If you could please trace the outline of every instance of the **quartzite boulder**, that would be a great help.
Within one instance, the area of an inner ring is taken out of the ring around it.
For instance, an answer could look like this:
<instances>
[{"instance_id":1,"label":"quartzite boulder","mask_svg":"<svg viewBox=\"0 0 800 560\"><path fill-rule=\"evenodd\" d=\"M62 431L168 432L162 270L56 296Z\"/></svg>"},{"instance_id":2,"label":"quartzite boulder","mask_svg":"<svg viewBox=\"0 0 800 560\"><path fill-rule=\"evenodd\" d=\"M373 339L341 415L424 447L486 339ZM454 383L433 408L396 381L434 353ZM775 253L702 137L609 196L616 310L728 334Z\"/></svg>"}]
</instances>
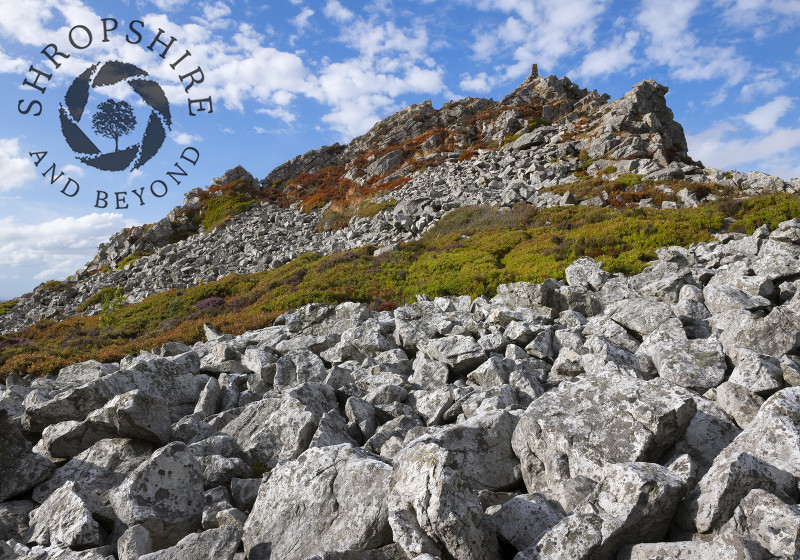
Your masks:
<instances>
[{"instance_id":1,"label":"quartzite boulder","mask_svg":"<svg viewBox=\"0 0 800 560\"><path fill-rule=\"evenodd\" d=\"M32 446L30 442L25 439L20 431L17 423L13 421L5 410L0 410L0 445L2 449L0 456L0 501L3 501L27 491L50 476L55 467L47 458L31 450Z\"/></svg>"},{"instance_id":2,"label":"quartzite boulder","mask_svg":"<svg viewBox=\"0 0 800 560\"><path fill-rule=\"evenodd\" d=\"M391 543L392 537L388 522L387 502L392 474L391 466L348 444L322 448L311 448L295 459L280 463L261 486L251 514L244 528L245 551L250 559L278 558L289 560L301 560L330 551L354 549L361 550L372 550Z\"/></svg>"},{"instance_id":3,"label":"quartzite boulder","mask_svg":"<svg viewBox=\"0 0 800 560\"><path fill-rule=\"evenodd\" d=\"M194 456L186 450L185 443L175 442L160 449L125 478L121 485L112 492L110 498L114 511L124 525L128 527L139 524L145 527L150 533L156 550L173 545L185 535L200 528L203 505L203 483L200 468Z\"/></svg>"},{"instance_id":4,"label":"quartzite boulder","mask_svg":"<svg viewBox=\"0 0 800 560\"><path fill-rule=\"evenodd\" d=\"M614 463L655 460L682 436L697 410L692 398L673 390L665 383L649 382L613 373L599 372L570 382L562 382L558 388L545 394L531 404L521 418L514 432L512 446L521 463L524 480L529 491L546 488L547 484L581 475L597 480L603 466Z\"/></svg>"}]
</instances>

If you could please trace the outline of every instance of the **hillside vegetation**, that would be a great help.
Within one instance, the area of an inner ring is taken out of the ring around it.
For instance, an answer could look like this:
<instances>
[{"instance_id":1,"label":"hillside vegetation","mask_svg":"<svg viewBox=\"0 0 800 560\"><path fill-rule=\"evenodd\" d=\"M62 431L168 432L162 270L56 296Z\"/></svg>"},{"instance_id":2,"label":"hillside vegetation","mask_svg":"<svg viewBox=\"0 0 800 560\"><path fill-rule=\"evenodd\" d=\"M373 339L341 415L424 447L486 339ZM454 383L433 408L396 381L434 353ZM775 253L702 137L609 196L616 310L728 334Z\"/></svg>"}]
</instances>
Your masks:
<instances>
[{"instance_id":1,"label":"hillside vegetation","mask_svg":"<svg viewBox=\"0 0 800 560\"><path fill-rule=\"evenodd\" d=\"M60 322L45 320L12 335L0 338L0 381L10 373L44 375L56 373L62 366L90 359L110 361L178 339L190 344L202 339L204 321L233 334L270 325L279 314L311 302L362 301L375 310L391 309L415 300L416 294L493 296L499 283L563 278L565 267L584 254L603 262L607 271L634 274L644 269L659 247L709 241L713 233L724 230L727 216L736 220L729 230L750 233L763 222L773 229L781 221L800 215L800 199L784 193L735 200L713 185L694 184L692 188L720 192L719 199L699 207L673 210L575 206L539 209L525 204L499 210L488 206L465 206L448 214L416 241L400 245L396 250L374 257L374 245L324 257L309 252L276 269L245 275L234 275L183 290L158 293L137 304L122 305L112 289L100 294L93 303L103 303L103 312L93 316L74 316ZM594 180L592 184L569 186L574 189L615 191L614 183Z\"/></svg>"}]
</instances>

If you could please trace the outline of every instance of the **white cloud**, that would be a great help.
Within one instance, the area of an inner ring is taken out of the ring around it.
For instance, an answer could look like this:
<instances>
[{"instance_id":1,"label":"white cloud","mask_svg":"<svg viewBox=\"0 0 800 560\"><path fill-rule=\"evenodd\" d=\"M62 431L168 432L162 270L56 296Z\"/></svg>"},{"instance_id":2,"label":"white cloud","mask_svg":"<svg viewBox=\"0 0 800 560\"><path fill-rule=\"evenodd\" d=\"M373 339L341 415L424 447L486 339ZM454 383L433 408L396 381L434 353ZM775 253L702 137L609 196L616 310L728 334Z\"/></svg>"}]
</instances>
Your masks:
<instances>
[{"instance_id":1,"label":"white cloud","mask_svg":"<svg viewBox=\"0 0 800 560\"><path fill-rule=\"evenodd\" d=\"M66 164L60 169L67 175L73 177L84 177L85 173L84 169L76 165L70 164Z\"/></svg>"},{"instance_id":2,"label":"white cloud","mask_svg":"<svg viewBox=\"0 0 800 560\"><path fill-rule=\"evenodd\" d=\"M769 132L749 137L736 137L736 134L741 132L741 127L727 122L716 124L710 128L695 135L686 136L691 156L702 161L705 165L725 169L735 168L740 169L753 169L776 174L784 178L790 178L791 169L795 169L794 173L799 174L797 162L800 158L800 128L776 128Z\"/></svg>"},{"instance_id":3,"label":"white cloud","mask_svg":"<svg viewBox=\"0 0 800 560\"><path fill-rule=\"evenodd\" d=\"M266 114L270 116L284 121L285 123L290 124L296 120L297 116L290 111L281 107L271 109L258 109L256 112L260 114Z\"/></svg>"},{"instance_id":4,"label":"white cloud","mask_svg":"<svg viewBox=\"0 0 800 560\"><path fill-rule=\"evenodd\" d=\"M12 58L0 49L0 73L21 73L27 70L30 64L21 58Z\"/></svg>"},{"instance_id":5,"label":"white cloud","mask_svg":"<svg viewBox=\"0 0 800 560\"><path fill-rule=\"evenodd\" d=\"M132 224L119 213L93 213L79 217L60 218L37 224L25 223L13 217L0 218L0 266L7 267L40 266L41 270L33 278L40 280L67 276L91 259L99 243L106 241L111 234Z\"/></svg>"},{"instance_id":6,"label":"white cloud","mask_svg":"<svg viewBox=\"0 0 800 560\"><path fill-rule=\"evenodd\" d=\"M170 132L170 138L176 143L180 145L189 145L197 142L202 141L202 137L198 135L194 135L184 132Z\"/></svg>"},{"instance_id":7,"label":"white cloud","mask_svg":"<svg viewBox=\"0 0 800 560\"><path fill-rule=\"evenodd\" d=\"M346 8L339 2L336 0L328 0L323 10L325 16L341 23L348 22L354 17L353 12Z\"/></svg>"},{"instance_id":8,"label":"white cloud","mask_svg":"<svg viewBox=\"0 0 800 560\"><path fill-rule=\"evenodd\" d=\"M741 118L754 129L759 132L768 132L775 129L778 120L787 113L794 103L795 99L785 96L779 96L772 101L755 109Z\"/></svg>"},{"instance_id":9,"label":"white cloud","mask_svg":"<svg viewBox=\"0 0 800 560\"><path fill-rule=\"evenodd\" d=\"M771 95L781 90L788 84L781 78L777 77L777 70L767 70L758 73L750 77L750 82L742 86L740 93L740 98L744 101L750 101L760 94Z\"/></svg>"},{"instance_id":10,"label":"white cloud","mask_svg":"<svg viewBox=\"0 0 800 560\"><path fill-rule=\"evenodd\" d=\"M486 72L481 72L473 76L469 74L462 74L459 86L463 90L467 92L485 93L491 90L494 85Z\"/></svg>"},{"instance_id":11,"label":"white cloud","mask_svg":"<svg viewBox=\"0 0 800 560\"><path fill-rule=\"evenodd\" d=\"M634 63L636 59L633 52L639 40L640 34L635 31L630 31L621 37L617 37L608 47L594 50L586 55L576 73L577 77L592 77L604 74L609 75L624 69Z\"/></svg>"},{"instance_id":12,"label":"white cloud","mask_svg":"<svg viewBox=\"0 0 800 560\"><path fill-rule=\"evenodd\" d=\"M0 193L25 186L29 182L36 178L35 167L31 159L22 153L18 138L0 138L0 177L4 177L0 184Z\"/></svg>"},{"instance_id":13,"label":"white cloud","mask_svg":"<svg viewBox=\"0 0 800 560\"><path fill-rule=\"evenodd\" d=\"M756 39L762 39L777 32L784 32L800 24L800 3L796 0L716 0L715 5L721 9L722 18L727 25L751 32Z\"/></svg>"},{"instance_id":14,"label":"white cloud","mask_svg":"<svg viewBox=\"0 0 800 560\"><path fill-rule=\"evenodd\" d=\"M701 4L699 0L675 0L667 4L659 0L646 0L635 21L648 33L649 43L645 51L649 60L654 63L667 66L675 77L686 81L699 80L724 79L727 86L736 85L744 80L750 70L751 63L739 54L735 48L701 43L697 36L690 28L690 21L696 14ZM718 101L725 98L723 90Z\"/></svg>"},{"instance_id":15,"label":"white cloud","mask_svg":"<svg viewBox=\"0 0 800 560\"><path fill-rule=\"evenodd\" d=\"M309 21L310 17L314 15L315 11L307 7L304 7L299 14L290 20L292 24L297 28L298 33L302 34L310 24Z\"/></svg>"},{"instance_id":16,"label":"white cloud","mask_svg":"<svg viewBox=\"0 0 800 560\"><path fill-rule=\"evenodd\" d=\"M495 67L496 75L486 83L496 83L517 79L527 74L532 63L538 63L541 68L553 68L562 58L590 48L594 45L596 28L600 17L609 5L608 0L561 0L557 2L547 2L535 3L528 0L502 0L498 2L486 0L462 0L484 11L498 10L509 16L501 23L492 25L479 25L474 31L473 57L478 60L488 61L506 58L512 61Z\"/></svg>"},{"instance_id":17,"label":"white cloud","mask_svg":"<svg viewBox=\"0 0 800 560\"><path fill-rule=\"evenodd\" d=\"M177 9L184 5L188 0L151 0L152 3L160 9L164 11L172 11Z\"/></svg>"}]
</instances>

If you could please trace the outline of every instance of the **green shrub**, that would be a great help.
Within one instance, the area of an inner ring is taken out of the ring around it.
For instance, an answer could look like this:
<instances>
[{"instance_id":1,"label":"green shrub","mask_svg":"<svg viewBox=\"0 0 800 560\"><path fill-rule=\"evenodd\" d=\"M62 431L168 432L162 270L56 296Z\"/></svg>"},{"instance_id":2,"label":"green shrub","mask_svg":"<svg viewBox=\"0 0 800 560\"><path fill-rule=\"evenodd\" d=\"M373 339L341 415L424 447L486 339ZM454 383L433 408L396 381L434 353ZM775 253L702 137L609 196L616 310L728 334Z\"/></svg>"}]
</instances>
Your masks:
<instances>
[{"instance_id":1,"label":"green shrub","mask_svg":"<svg viewBox=\"0 0 800 560\"><path fill-rule=\"evenodd\" d=\"M623 184L628 187L632 187L640 183L645 175L632 173L622 174L617 177L615 181Z\"/></svg>"},{"instance_id":2,"label":"green shrub","mask_svg":"<svg viewBox=\"0 0 800 560\"><path fill-rule=\"evenodd\" d=\"M115 269L120 269L125 267L135 262L141 258L146 256L150 256L151 253L144 251L137 251L125 257L116 264Z\"/></svg>"},{"instance_id":3,"label":"green shrub","mask_svg":"<svg viewBox=\"0 0 800 560\"><path fill-rule=\"evenodd\" d=\"M82 312L86 311L89 307L99 304L106 304L112 300L121 288L124 293L124 288L117 286L110 286L100 290L88 298L76 308L78 311Z\"/></svg>"},{"instance_id":4,"label":"green shrub","mask_svg":"<svg viewBox=\"0 0 800 560\"><path fill-rule=\"evenodd\" d=\"M67 290L69 286L66 282L55 280L50 280L43 283L42 285L45 290L56 292L63 292Z\"/></svg>"},{"instance_id":5,"label":"green shrub","mask_svg":"<svg viewBox=\"0 0 800 560\"><path fill-rule=\"evenodd\" d=\"M212 198L208 201L205 211L205 215L202 221L203 231L209 231L233 217L246 211L253 203L252 199L240 193Z\"/></svg>"},{"instance_id":6,"label":"green shrub","mask_svg":"<svg viewBox=\"0 0 800 560\"><path fill-rule=\"evenodd\" d=\"M103 303L99 315L99 326L102 328L109 328L117 324L119 320L117 313L118 310L126 304L124 288L122 287L116 287L109 297Z\"/></svg>"},{"instance_id":7,"label":"green shrub","mask_svg":"<svg viewBox=\"0 0 800 560\"><path fill-rule=\"evenodd\" d=\"M384 210L396 207L397 201L392 199L382 202L366 202L359 206L357 210L357 215L360 217L373 217L375 216Z\"/></svg>"},{"instance_id":8,"label":"green shrub","mask_svg":"<svg viewBox=\"0 0 800 560\"><path fill-rule=\"evenodd\" d=\"M15 299L9 300L8 301L0 302L0 316L7 314L10 310L14 308L19 301L19 298Z\"/></svg>"}]
</instances>

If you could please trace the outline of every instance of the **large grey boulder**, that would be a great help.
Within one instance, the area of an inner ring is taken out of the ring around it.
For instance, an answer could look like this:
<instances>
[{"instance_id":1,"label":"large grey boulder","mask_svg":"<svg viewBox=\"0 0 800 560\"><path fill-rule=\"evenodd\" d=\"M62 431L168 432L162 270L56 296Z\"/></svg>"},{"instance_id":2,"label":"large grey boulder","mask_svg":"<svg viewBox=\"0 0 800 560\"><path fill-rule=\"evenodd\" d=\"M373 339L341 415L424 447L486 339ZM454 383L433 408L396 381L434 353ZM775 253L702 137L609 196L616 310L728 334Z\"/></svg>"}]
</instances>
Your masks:
<instances>
[{"instance_id":1,"label":"large grey boulder","mask_svg":"<svg viewBox=\"0 0 800 560\"><path fill-rule=\"evenodd\" d=\"M666 535L674 511L685 494L686 487L682 480L660 465L649 463L612 464L604 469L604 477L584 506L574 514L563 519L545 534L536 545L522 553L521 558L553 559L566 558L578 560L610 560L616 558L618 549L625 544L659 540Z\"/></svg>"},{"instance_id":2,"label":"large grey boulder","mask_svg":"<svg viewBox=\"0 0 800 560\"><path fill-rule=\"evenodd\" d=\"M502 284L497 287L497 295L490 301L494 307L505 307L513 309L532 309L536 314L556 318L562 310L560 288L560 284L551 278L540 284L521 282L506 284Z\"/></svg>"},{"instance_id":3,"label":"large grey boulder","mask_svg":"<svg viewBox=\"0 0 800 560\"><path fill-rule=\"evenodd\" d=\"M453 459L453 454L435 443L417 440L414 445L402 449L394 459L393 487L389 501L389 520L395 540L410 557L426 554L441 557L446 554L457 560L500 560L499 551L494 529L488 520L476 495L470 490Z\"/></svg>"},{"instance_id":4,"label":"large grey boulder","mask_svg":"<svg viewBox=\"0 0 800 560\"><path fill-rule=\"evenodd\" d=\"M288 391L281 396L267 397L244 407L240 414L222 429L222 433L233 436L244 455L245 460L252 466L259 463L271 468L275 466L280 459L292 459L298 457L308 447L321 419L326 412L337 407L334 391L329 385L318 383L306 383Z\"/></svg>"},{"instance_id":5,"label":"large grey boulder","mask_svg":"<svg viewBox=\"0 0 800 560\"><path fill-rule=\"evenodd\" d=\"M248 558L279 558L287 560L304 560L314 555L337 550L372 550L391 543L391 531L388 524L387 501L393 469L387 464L348 444L334 446L309 449L296 459L280 463L271 473L269 479L262 484L251 514L244 528L243 540Z\"/></svg>"},{"instance_id":6,"label":"large grey boulder","mask_svg":"<svg viewBox=\"0 0 800 560\"><path fill-rule=\"evenodd\" d=\"M751 391L762 396L767 396L785 385L780 361L776 358L746 349L741 348L736 351L737 363L729 379L730 382L746 387Z\"/></svg>"},{"instance_id":7,"label":"large grey boulder","mask_svg":"<svg viewBox=\"0 0 800 560\"><path fill-rule=\"evenodd\" d=\"M138 560L200 560L204 559L225 560L233 560L235 554L241 540L242 531L239 527L227 526L189 534L173 546L168 548L140 556Z\"/></svg>"},{"instance_id":8,"label":"large grey boulder","mask_svg":"<svg viewBox=\"0 0 800 560\"><path fill-rule=\"evenodd\" d=\"M41 455L33 452L31 443L25 439L20 430L18 425L5 410L0 410L0 447L2 451L0 458L0 502L26 492L50 476L55 467L48 459Z\"/></svg>"},{"instance_id":9,"label":"large grey boulder","mask_svg":"<svg viewBox=\"0 0 800 560\"><path fill-rule=\"evenodd\" d=\"M529 492L535 492L551 483L581 475L597 480L603 468L609 464L636 461L654 461L684 434L696 411L696 406L691 397L672 389L668 383L648 382L628 376L601 371L595 374L560 384L558 388L545 394L531 404L523 415L513 434L512 446L521 463L524 480Z\"/></svg>"},{"instance_id":10,"label":"large grey boulder","mask_svg":"<svg viewBox=\"0 0 800 560\"><path fill-rule=\"evenodd\" d=\"M785 502L774 495L760 489L754 489L740 502L731 518L720 530L721 534L741 535L765 548L769 553L778 558L800 558L800 507Z\"/></svg>"},{"instance_id":11,"label":"large grey boulder","mask_svg":"<svg viewBox=\"0 0 800 560\"><path fill-rule=\"evenodd\" d=\"M759 488L797 500L798 492L795 481L800 475L800 387L780 390L766 401L755 418L748 426L715 460L711 468L699 482L696 503L695 525L698 531L705 532L718 528L730 518L738 504L752 489Z\"/></svg>"},{"instance_id":12,"label":"large grey boulder","mask_svg":"<svg viewBox=\"0 0 800 560\"><path fill-rule=\"evenodd\" d=\"M564 518L564 512L558 505L548 501L546 497L540 494L524 494L515 497L501 505L489 507L486 511L490 522L496 529L498 536L518 550L524 550L534 545L539 541L540 537Z\"/></svg>"},{"instance_id":13,"label":"large grey boulder","mask_svg":"<svg viewBox=\"0 0 800 560\"><path fill-rule=\"evenodd\" d=\"M125 478L121 485L110 494L110 501L116 514L127 528L137 524L144 526L150 533L156 550L174 545L185 535L200 527L203 505L203 483L200 468L194 456L186 450L185 443L175 442L160 449Z\"/></svg>"},{"instance_id":14,"label":"large grey boulder","mask_svg":"<svg viewBox=\"0 0 800 560\"><path fill-rule=\"evenodd\" d=\"M783 307L776 307L768 314L762 318L746 311L729 312L730 316L725 319L724 330L719 338L728 355L735 356L737 347L746 348L764 354L779 357L800 347L800 319L797 314Z\"/></svg>"},{"instance_id":15,"label":"large grey boulder","mask_svg":"<svg viewBox=\"0 0 800 560\"><path fill-rule=\"evenodd\" d=\"M735 287L723 284L710 284L704 288L704 302L706 306L712 314L717 314L735 310L755 311L762 308L767 308L772 304L769 300L762 296L749 294Z\"/></svg>"},{"instance_id":16,"label":"large grey boulder","mask_svg":"<svg viewBox=\"0 0 800 560\"><path fill-rule=\"evenodd\" d=\"M467 373L488 359L486 353L472 336L458 335L450 335L442 338L433 339L419 345L419 348L429 359L444 363L456 374Z\"/></svg>"},{"instance_id":17,"label":"large grey boulder","mask_svg":"<svg viewBox=\"0 0 800 560\"><path fill-rule=\"evenodd\" d=\"M33 499L40 503L44 502L52 493L69 481L80 481L82 496L87 502L91 511L109 519L113 517L113 511L109 503L109 493L120 485L127 476L151 456L153 445L148 442L125 439L103 439L70 460L56 471L53 476L35 488L33 492Z\"/></svg>"},{"instance_id":18,"label":"large grey boulder","mask_svg":"<svg viewBox=\"0 0 800 560\"><path fill-rule=\"evenodd\" d=\"M726 535L717 537L709 541L693 541L646 543L625 546L620 550L617 560L651 560L655 559L696 560L717 560L723 558L727 560L764 560L763 549L756 544L739 536Z\"/></svg>"},{"instance_id":19,"label":"large grey boulder","mask_svg":"<svg viewBox=\"0 0 800 560\"><path fill-rule=\"evenodd\" d=\"M101 536L99 526L81 495L81 491L77 482L70 481L66 483L48 497L49 498L30 514L30 528L24 540L29 544L34 543L45 546L52 545L60 545L77 549L96 547L101 545Z\"/></svg>"},{"instance_id":20,"label":"large grey boulder","mask_svg":"<svg viewBox=\"0 0 800 560\"><path fill-rule=\"evenodd\" d=\"M418 446L436 445L448 454L448 465L458 470L465 484L473 491L486 489L498 491L513 487L521 481L520 465L511 447L511 439L518 421L518 417L506 411L496 411L474 416L458 424L447 426L437 432L422 436L416 440L407 444L408 449Z\"/></svg>"},{"instance_id":21,"label":"large grey boulder","mask_svg":"<svg viewBox=\"0 0 800 560\"><path fill-rule=\"evenodd\" d=\"M129 438L140 439L163 445L169 441L171 434L171 424L168 404L165 400L145 394L140 390L134 390L114 397L101 408L89 414L83 422L70 421L52 425L45 428L42 437L44 446L52 457L68 458L76 455L102 439L109 438Z\"/></svg>"},{"instance_id":22,"label":"large grey boulder","mask_svg":"<svg viewBox=\"0 0 800 560\"><path fill-rule=\"evenodd\" d=\"M111 363L101 363L94 360L92 360L64 367L59 372L57 378L58 382L69 386L79 386L115 372L119 370L119 365Z\"/></svg>"},{"instance_id":23,"label":"large grey boulder","mask_svg":"<svg viewBox=\"0 0 800 560\"><path fill-rule=\"evenodd\" d=\"M643 298L630 298L615 303L606 308L605 315L629 330L637 333L641 336L645 336L656 330L661 324L674 316L670 306L665 303Z\"/></svg>"},{"instance_id":24,"label":"large grey boulder","mask_svg":"<svg viewBox=\"0 0 800 560\"><path fill-rule=\"evenodd\" d=\"M392 151L391 151L373 162L367 167L366 171L369 176L380 176L384 175L402 163L403 159L403 149L397 149Z\"/></svg>"},{"instance_id":25,"label":"large grey boulder","mask_svg":"<svg viewBox=\"0 0 800 560\"><path fill-rule=\"evenodd\" d=\"M36 504L31 500L18 500L0 503L0 542L12 539L21 542L29 526L29 513L36 508Z\"/></svg>"},{"instance_id":26,"label":"large grey boulder","mask_svg":"<svg viewBox=\"0 0 800 560\"><path fill-rule=\"evenodd\" d=\"M49 400L28 404L22 419L24 429L32 432L41 433L47 425L69 420L82 421L93 411L100 408L113 397L130 391L139 390L150 396L163 399L172 406L187 405L195 406L201 389L193 377L199 370L199 358L193 351L184 355L172 358L153 357L145 361L140 361L130 368L106 375L77 387L59 393Z\"/></svg>"}]
</instances>

